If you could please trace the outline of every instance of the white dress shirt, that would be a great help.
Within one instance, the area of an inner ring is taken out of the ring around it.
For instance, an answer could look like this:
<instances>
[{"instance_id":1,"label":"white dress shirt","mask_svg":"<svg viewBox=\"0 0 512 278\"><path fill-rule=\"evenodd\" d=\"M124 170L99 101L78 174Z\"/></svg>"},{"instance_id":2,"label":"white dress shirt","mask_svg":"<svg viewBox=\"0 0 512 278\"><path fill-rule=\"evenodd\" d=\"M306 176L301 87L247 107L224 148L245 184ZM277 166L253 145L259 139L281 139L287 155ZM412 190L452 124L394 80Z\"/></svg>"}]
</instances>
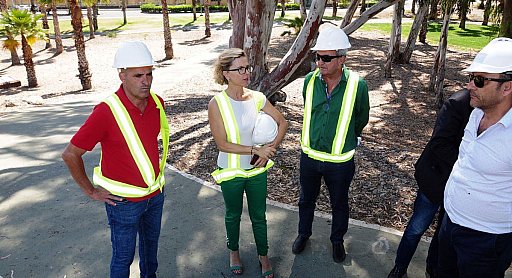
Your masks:
<instances>
[{"instance_id":1,"label":"white dress shirt","mask_svg":"<svg viewBox=\"0 0 512 278\"><path fill-rule=\"evenodd\" d=\"M475 108L471 114L459 149L459 155L446 186L444 197L444 203L445 209L452 222L471 229L494 234L512 233L512 108L507 112L500 120L479 135L477 135L479 124L484 114L481 109Z\"/></svg>"}]
</instances>

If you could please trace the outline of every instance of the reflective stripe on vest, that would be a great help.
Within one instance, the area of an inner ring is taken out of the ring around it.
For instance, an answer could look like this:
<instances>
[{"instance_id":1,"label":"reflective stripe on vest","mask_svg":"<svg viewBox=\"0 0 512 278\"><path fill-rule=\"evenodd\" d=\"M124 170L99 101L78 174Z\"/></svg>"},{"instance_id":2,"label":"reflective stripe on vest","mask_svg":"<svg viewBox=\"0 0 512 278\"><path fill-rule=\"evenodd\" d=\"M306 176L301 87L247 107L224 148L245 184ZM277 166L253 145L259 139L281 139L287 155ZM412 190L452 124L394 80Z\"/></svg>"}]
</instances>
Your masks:
<instances>
[{"instance_id":1,"label":"reflective stripe on vest","mask_svg":"<svg viewBox=\"0 0 512 278\"><path fill-rule=\"evenodd\" d=\"M246 170L240 168L240 154L227 153L228 161L228 167L223 169L218 169L211 173L215 181L219 183L238 177L247 178L255 176L264 172L274 164L270 159L265 167ZM221 115L227 136L227 141L234 144L240 144L240 136L238 127L234 113L230 102L229 97L225 91L222 92L214 97L218 105ZM255 102L255 107L258 112L261 109L264 101L263 96L264 95L253 92L252 95Z\"/></svg>"},{"instance_id":2,"label":"reflective stripe on vest","mask_svg":"<svg viewBox=\"0 0 512 278\"><path fill-rule=\"evenodd\" d=\"M342 153L346 139L351 118L354 107L357 92L359 77L357 73L350 71L342 102L339 116L337 124L336 133L333 141L331 153L328 153L312 149L310 146L310 129L312 113L314 82L319 69L316 69L307 85L306 93L301 144L302 151L312 158L317 160L338 163L345 162L351 159L355 153L355 149Z\"/></svg>"},{"instance_id":3,"label":"reflective stripe on vest","mask_svg":"<svg viewBox=\"0 0 512 278\"><path fill-rule=\"evenodd\" d=\"M162 188L165 184L164 169L168 152L169 138L169 128L164 109L156 94L150 93L160 112L160 133L162 137L163 151L161 160L159 164L160 174L155 178L154 169L132 122L128 112L116 94L107 97L104 102L109 106L114 117L129 148L130 152L147 187L145 188L113 180L103 176L101 169L101 158L100 161L100 166L94 168L93 180L94 184L104 188L115 195L134 198L146 196Z\"/></svg>"}]
</instances>

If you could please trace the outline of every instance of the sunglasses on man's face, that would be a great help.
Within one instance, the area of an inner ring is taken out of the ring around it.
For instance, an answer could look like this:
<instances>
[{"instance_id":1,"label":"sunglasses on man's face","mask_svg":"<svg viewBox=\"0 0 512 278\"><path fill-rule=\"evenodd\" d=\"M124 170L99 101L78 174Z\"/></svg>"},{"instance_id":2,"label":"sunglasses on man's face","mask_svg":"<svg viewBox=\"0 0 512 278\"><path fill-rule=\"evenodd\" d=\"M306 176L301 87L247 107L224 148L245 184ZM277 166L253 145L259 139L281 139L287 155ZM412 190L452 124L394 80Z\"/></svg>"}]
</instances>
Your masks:
<instances>
[{"instance_id":1,"label":"sunglasses on man's face","mask_svg":"<svg viewBox=\"0 0 512 278\"><path fill-rule=\"evenodd\" d=\"M481 76L477 76L472 74L469 74L469 82L473 81L474 83L477 88L482 88L485 86L485 82L486 80L489 81L501 82L512 81L512 79L505 79L493 78L489 78Z\"/></svg>"},{"instance_id":2,"label":"sunglasses on man's face","mask_svg":"<svg viewBox=\"0 0 512 278\"><path fill-rule=\"evenodd\" d=\"M332 61L332 60L336 58L343 57L343 55L337 56L324 55L316 54L316 61L320 61L321 60L326 63L328 63Z\"/></svg>"}]
</instances>

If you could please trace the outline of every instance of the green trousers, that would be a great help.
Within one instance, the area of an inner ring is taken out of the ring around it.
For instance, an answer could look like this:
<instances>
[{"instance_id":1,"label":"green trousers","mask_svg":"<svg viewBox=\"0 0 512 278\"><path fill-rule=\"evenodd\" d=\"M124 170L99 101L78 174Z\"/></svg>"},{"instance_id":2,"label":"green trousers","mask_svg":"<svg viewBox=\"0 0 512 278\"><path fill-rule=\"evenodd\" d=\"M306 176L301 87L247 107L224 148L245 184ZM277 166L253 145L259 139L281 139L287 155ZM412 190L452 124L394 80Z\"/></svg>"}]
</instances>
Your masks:
<instances>
[{"instance_id":1,"label":"green trousers","mask_svg":"<svg viewBox=\"0 0 512 278\"><path fill-rule=\"evenodd\" d=\"M267 185L267 172L266 172L250 178L235 178L231 180L220 183L221 188L224 199L226 212L225 217L225 223L227 235L227 245L228 249L235 251L239 249L239 244L240 224L243 207L243 194L245 191L249 214L252 224L253 233L256 244L258 255L262 256L266 256L268 252L267 227L266 222L266 207Z\"/></svg>"}]
</instances>

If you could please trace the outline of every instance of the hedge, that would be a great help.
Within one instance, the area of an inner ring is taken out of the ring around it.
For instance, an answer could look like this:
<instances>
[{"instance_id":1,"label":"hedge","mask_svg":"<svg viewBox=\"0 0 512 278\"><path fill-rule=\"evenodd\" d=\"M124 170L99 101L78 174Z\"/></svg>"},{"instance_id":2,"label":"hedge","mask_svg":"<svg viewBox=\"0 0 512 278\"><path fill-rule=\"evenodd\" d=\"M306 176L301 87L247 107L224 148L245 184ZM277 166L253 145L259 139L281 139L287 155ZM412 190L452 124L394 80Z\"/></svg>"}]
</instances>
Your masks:
<instances>
[{"instance_id":1,"label":"hedge","mask_svg":"<svg viewBox=\"0 0 512 278\"><path fill-rule=\"evenodd\" d=\"M151 3L139 5L142 13L161 13L162 9L161 5L157 5ZM192 5L188 4L183 5L169 5L168 7L169 13L173 13L192 12ZM211 5L208 9L212 12L227 12L229 11L227 6L219 5ZM300 5L297 3L286 3L285 6L287 10L296 10L300 9ZM196 10L199 10L204 7L199 5L196 5ZM276 9L281 9L281 5L279 3Z\"/></svg>"}]
</instances>

